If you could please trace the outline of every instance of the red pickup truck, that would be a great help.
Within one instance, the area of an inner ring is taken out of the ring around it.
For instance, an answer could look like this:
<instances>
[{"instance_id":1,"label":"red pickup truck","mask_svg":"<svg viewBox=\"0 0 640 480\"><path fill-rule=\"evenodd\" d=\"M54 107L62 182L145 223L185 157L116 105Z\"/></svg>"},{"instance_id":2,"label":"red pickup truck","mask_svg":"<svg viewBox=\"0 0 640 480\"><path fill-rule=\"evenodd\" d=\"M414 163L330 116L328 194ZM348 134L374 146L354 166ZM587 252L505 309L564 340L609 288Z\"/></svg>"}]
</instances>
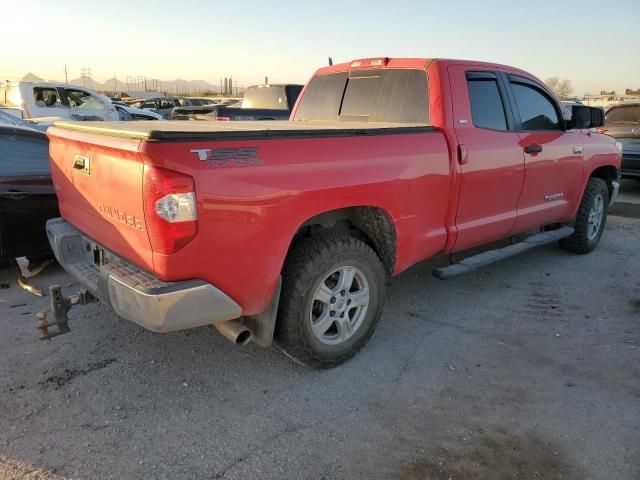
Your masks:
<instances>
[{"instance_id":1,"label":"red pickup truck","mask_svg":"<svg viewBox=\"0 0 640 480\"><path fill-rule=\"evenodd\" d=\"M96 298L111 306L118 315L159 333L213 324L228 338L239 344L251 340L265 347L274 342L296 360L313 367L332 367L351 357L370 337L381 314L386 279L435 254L456 252L528 232L533 234L518 243L477 255L434 272L443 279L553 240L574 253L588 253L596 247L604 228L608 207L617 194L621 153L614 139L595 131L602 123L601 111L577 105L571 114L541 81L520 69L477 61L372 58L319 69L302 92L288 122L104 122L58 123L48 131L52 172L62 217L48 221L47 232L58 261L85 286L81 295L66 300L56 291L51 305L59 325L65 326L69 306Z\"/></svg>"}]
</instances>

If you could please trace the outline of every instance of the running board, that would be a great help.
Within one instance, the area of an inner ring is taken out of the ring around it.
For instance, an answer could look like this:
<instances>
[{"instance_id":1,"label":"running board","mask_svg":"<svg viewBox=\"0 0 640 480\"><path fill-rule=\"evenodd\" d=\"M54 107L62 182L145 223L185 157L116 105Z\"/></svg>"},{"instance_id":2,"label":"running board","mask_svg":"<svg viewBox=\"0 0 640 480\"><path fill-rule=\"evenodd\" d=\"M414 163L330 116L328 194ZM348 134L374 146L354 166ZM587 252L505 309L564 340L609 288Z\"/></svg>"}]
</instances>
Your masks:
<instances>
[{"instance_id":1,"label":"running board","mask_svg":"<svg viewBox=\"0 0 640 480\"><path fill-rule=\"evenodd\" d=\"M562 227L558 229L547 231L531 236L520 242L498 249L488 251L464 259L459 262L446 267L438 268L433 270L433 275L443 280L471 272L477 269L524 252L568 237L574 233L574 227Z\"/></svg>"}]
</instances>

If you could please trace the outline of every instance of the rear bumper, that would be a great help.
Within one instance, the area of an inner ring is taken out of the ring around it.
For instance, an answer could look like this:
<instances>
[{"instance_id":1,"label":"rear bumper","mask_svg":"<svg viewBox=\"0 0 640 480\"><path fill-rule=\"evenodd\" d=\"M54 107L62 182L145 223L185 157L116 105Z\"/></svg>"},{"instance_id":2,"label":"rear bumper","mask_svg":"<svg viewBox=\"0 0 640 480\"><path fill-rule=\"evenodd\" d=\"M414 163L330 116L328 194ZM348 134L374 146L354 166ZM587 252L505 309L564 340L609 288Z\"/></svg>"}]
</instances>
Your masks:
<instances>
[{"instance_id":1,"label":"rear bumper","mask_svg":"<svg viewBox=\"0 0 640 480\"><path fill-rule=\"evenodd\" d=\"M62 218L48 220L46 229L48 238L57 260L76 280L91 293L109 306L120 316L155 332L166 332L187 329L238 318L242 315L241 307L231 298L211 284L198 280L174 282L165 282L104 248L80 232Z\"/></svg>"}]
</instances>

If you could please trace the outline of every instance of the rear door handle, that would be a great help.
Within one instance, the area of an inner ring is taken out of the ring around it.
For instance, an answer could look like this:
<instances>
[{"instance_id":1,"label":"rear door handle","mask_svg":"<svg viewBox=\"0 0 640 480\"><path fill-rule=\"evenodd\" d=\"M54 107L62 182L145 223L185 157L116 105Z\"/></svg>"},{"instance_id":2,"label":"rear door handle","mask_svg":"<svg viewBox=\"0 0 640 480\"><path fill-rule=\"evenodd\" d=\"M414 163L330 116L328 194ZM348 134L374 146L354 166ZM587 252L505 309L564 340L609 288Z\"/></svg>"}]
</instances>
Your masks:
<instances>
[{"instance_id":1,"label":"rear door handle","mask_svg":"<svg viewBox=\"0 0 640 480\"><path fill-rule=\"evenodd\" d=\"M542 145L536 144L531 144L533 145L528 145L524 147L524 152L529 154L538 153L542 152L543 148L542 149Z\"/></svg>"}]
</instances>

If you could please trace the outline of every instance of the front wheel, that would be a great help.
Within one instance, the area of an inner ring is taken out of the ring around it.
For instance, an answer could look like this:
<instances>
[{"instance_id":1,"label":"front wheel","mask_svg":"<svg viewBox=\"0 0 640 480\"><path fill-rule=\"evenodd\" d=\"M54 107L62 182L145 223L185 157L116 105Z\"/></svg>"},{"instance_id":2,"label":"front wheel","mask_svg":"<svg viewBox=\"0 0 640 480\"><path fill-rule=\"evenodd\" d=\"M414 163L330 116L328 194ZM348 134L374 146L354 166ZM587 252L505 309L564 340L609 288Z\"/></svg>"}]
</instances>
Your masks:
<instances>
[{"instance_id":1,"label":"front wheel","mask_svg":"<svg viewBox=\"0 0 640 480\"><path fill-rule=\"evenodd\" d=\"M603 179L591 177L588 182L580 204L574 227L575 231L571 236L561 241L560 244L563 249L580 254L584 254L589 253L597 247L605 226L607 215L607 211L609 200L609 193L607 184Z\"/></svg>"},{"instance_id":2,"label":"front wheel","mask_svg":"<svg viewBox=\"0 0 640 480\"><path fill-rule=\"evenodd\" d=\"M383 300L386 277L386 273L378 256L368 245L352 237L332 234L306 238L296 243L288 255L283 272L282 295L277 319L275 340L288 356L307 366L315 368L326 368L335 366L352 357L368 340L374 331L379 318Z\"/></svg>"}]
</instances>

